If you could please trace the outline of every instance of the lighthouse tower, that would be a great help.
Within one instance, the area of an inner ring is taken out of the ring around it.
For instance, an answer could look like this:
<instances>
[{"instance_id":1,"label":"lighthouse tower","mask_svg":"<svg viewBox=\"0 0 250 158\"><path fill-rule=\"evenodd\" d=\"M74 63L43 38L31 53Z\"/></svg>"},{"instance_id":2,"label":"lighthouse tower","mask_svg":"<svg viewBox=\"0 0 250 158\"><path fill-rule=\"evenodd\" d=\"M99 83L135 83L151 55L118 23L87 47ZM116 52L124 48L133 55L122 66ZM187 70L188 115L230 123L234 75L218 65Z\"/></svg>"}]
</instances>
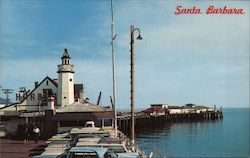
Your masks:
<instances>
[{"instance_id":1,"label":"lighthouse tower","mask_svg":"<svg viewBox=\"0 0 250 158\"><path fill-rule=\"evenodd\" d=\"M62 57L61 58L62 62L59 66L58 64L58 72L57 70L58 76L58 92L57 103L63 107L71 104L74 103L74 76L73 65L70 64L70 59L71 59L68 53L67 49L65 49Z\"/></svg>"}]
</instances>

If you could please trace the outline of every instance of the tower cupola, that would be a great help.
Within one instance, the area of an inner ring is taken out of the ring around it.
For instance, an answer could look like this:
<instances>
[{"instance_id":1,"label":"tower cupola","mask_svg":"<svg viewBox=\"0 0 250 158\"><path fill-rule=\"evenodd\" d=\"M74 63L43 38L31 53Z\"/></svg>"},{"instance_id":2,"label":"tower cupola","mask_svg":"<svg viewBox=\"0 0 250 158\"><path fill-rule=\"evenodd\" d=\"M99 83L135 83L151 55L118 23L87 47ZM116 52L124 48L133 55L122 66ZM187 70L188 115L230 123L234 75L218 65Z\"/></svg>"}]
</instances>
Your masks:
<instances>
[{"instance_id":1,"label":"tower cupola","mask_svg":"<svg viewBox=\"0 0 250 158\"><path fill-rule=\"evenodd\" d=\"M65 48L64 51L63 56L61 58L62 62L59 66L58 64L58 71L57 71L58 73L65 72L69 72L74 73L73 69L73 65L70 64L70 61L71 57L69 56L67 48Z\"/></svg>"},{"instance_id":2,"label":"tower cupola","mask_svg":"<svg viewBox=\"0 0 250 158\"><path fill-rule=\"evenodd\" d=\"M64 51L62 58L61 56L62 62L62 64L65 65L69 65L69 61L71 58L68 53L67 48L65 48Z\"/></svg>"}]
</instances>

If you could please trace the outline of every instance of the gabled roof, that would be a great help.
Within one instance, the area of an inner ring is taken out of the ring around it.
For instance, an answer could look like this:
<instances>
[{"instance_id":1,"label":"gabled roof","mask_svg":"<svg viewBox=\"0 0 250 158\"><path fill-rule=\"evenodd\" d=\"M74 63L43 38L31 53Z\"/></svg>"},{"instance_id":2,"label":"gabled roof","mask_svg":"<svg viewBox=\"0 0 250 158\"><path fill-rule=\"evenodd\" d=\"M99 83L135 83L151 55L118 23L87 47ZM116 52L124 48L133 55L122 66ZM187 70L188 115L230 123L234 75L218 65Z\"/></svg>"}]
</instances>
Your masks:
<instances>
[{"instance_id":1,"label":"gabled roof","mask_svg":"<svg viewBox=\"0 0 250 158\"><path fill-rule=\"evenodd\" d=\"M97 112L112 111L112 109L105 108L101 106L96 105L91 103L80 103L76 102L72 104L65 107L60 108L56 111L57 113L72 112Z\"/></svg>"},{"instance_id":2,"label":"gabled roof","mask_svg":"<svg viewBox=\"0 0 250 158\"><path fill-rule=\"evenodd\" d=\"M50 77L46 76L31 92L27 93L29 94L25 97L27 98L24 98L21 102L20 100L20 104L32 94L42 83L46 81L46 79L50 80L57 88L58 86L57 82L56 82L52 79Z\"/></svg>"}]
</instances>

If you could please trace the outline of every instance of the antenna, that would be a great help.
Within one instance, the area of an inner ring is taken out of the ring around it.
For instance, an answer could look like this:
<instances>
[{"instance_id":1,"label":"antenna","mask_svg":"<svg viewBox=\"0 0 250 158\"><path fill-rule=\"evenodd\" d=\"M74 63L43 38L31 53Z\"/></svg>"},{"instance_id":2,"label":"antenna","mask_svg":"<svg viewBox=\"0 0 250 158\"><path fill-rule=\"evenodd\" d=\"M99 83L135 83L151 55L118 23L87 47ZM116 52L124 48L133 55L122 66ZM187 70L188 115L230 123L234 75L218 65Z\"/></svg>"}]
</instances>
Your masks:
<instances>
[{"instance_id":1,"label":"antenna","mask_svg":"<svg viewBox=\"0 0 250 158\"><path fill-rule=\"evenodd\" d=\"M14 90L12 89L2 89L3 93L7 94L6 95L6 107L8 105L9 99L9 94L13 93Z\"/></svg>"},{"instance_id":2,"label":"antenna","mask_svg":"<svg viewBox=\"0 0 250 158\"><path fill-rule=\"evenodd\" d=\"M113 110L114 108L113 103L112 96L110 96L110 100L112 108Z\"/></svg>"},{"instance_id":3,"label":"antenna","mask_svg":"<svg viewBox=\"0 0 250 158\"><path fill-rule=\"evenodd\" d=\"M115 69L115 54L114 45L114 41L116 37L114 29L114 13L113 0L111 0L111 13L112 17L111 30L111 35L112 43L111 41L112 49L112 66L113 82L113 107L115 119L114 123L115 133L115 137L117 137L117 119L116 104L116 84Z\"/></svg>"}]
</instances>

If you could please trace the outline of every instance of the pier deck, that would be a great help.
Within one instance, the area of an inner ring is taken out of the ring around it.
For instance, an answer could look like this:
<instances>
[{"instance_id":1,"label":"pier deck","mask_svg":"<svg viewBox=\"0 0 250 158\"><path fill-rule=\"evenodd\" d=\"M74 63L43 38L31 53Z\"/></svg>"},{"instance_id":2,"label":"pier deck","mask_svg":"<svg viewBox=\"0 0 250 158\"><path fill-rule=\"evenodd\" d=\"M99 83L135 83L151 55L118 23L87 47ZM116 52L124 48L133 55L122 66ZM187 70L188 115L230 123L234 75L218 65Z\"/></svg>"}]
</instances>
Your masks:
<instances>
[{"instance_id":1,"label":"pier deck","mask_svg":"<svg viewBox=\"0 0 250 158\"><path fill-rule=\"evenodd\" d=\"M36 144L34 141L35 140L30 140L28 143L24 144L23 140L16 140L4 139L0 139L0 157L3 158L30 158L36 155L39 155L43 150L45 145L46 145L45 141L41 140Z\"/></svg>"},{"instance_id":2,"label":"pier deck","mask_svg":"<svg viewBox=\"0 0 250 158\"><path fill-rule=\"evenodd\" d=\"M194 113L181 113L175 114L155 115L148 115L140 112L135 115L135 130L138 132L143 129L148 128L160 127L161 126L165 123L170 122L193 121L199 121L214 120L223 119L223 115L222 111L208 111L210 112ZM121 115L117 117L117 119L118 129L122 131L124 133L129 136L130 134L131 120L131 116L127 113L122 113Z\"/></svg>"}]
</instances>

